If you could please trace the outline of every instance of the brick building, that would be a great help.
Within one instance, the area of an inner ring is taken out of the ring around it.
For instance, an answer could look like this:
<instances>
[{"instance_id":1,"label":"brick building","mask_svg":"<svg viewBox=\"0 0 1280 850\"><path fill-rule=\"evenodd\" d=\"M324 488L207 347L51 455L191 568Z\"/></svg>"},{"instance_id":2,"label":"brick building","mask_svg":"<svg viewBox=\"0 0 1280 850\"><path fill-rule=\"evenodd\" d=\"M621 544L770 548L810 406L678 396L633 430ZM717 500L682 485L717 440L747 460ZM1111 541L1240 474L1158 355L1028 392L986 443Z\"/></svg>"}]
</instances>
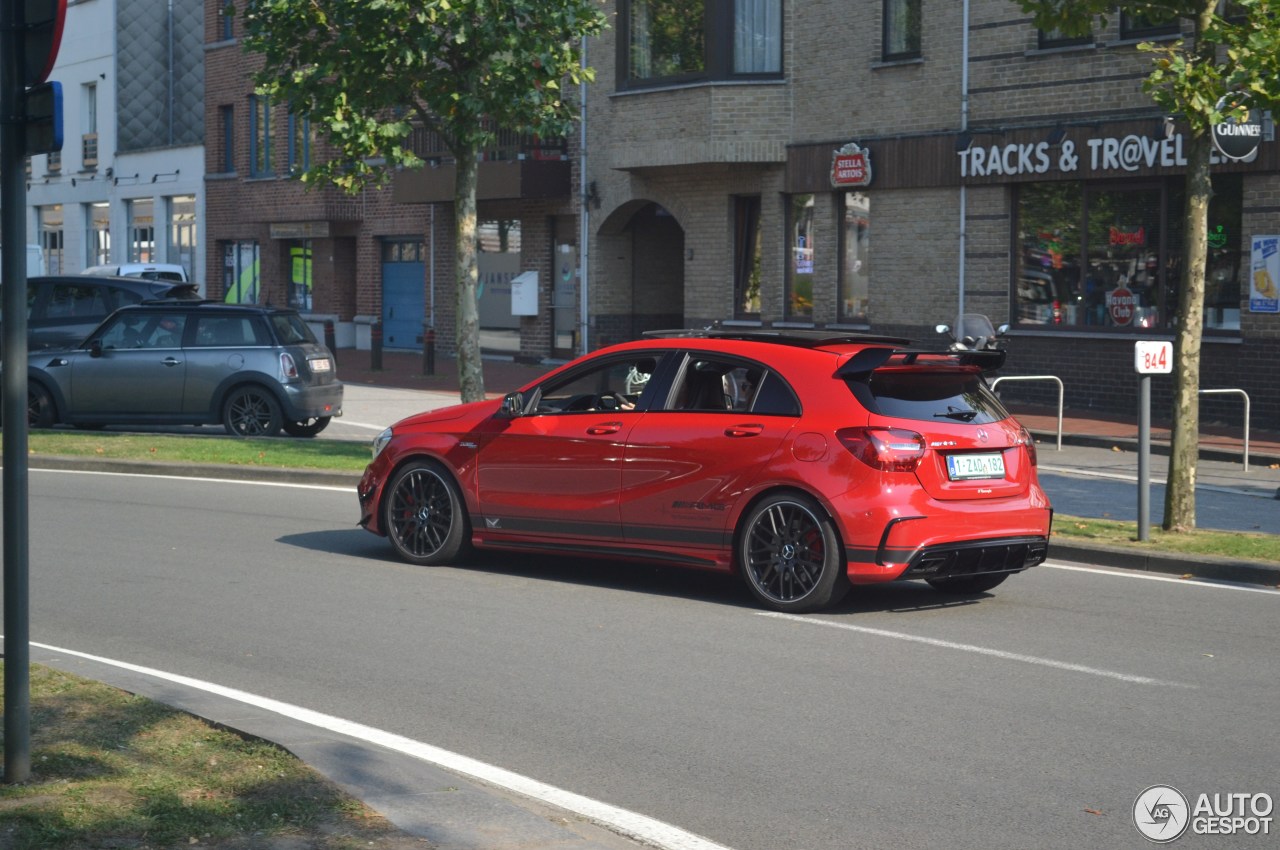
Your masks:
<instances>
[{"instance_id":1,"label":"brick building","mask_svg":"<svg viewBox=\"0 0 1280 850\"><path fill-rule=\"evenodd\" d=\"M451 161L437 140L424 133L414 138L415 150L431 163L421 171L397 172L386 186L351 195L334 188L306 189L296 176L315 158L329 155L320 136L301 118L255 94L251 76L262 60L243 51L240 22L225 0L208 0L204 3L207 257L205 273L210 296L232 300L265 301L297 307L316 328L332 321L337 347L369 349L376 324L388 349L422 349L425 331L434 328L439 352L453 351L455 303ZM533 361L571 356L577 336L577 225L569 141L549 143L501 135L499 145L486 153L479 176L481 338L486 351ZM513 312L513 279L528 271L537 275L536 299Z\"/></svg>"},{"instance_id":2,"label":"brick building","mask_svg":"<svg viewBox=\"0 0 1280 850\"><path fill-rule=\"evenodd\" d=\"M1178 29L1118 15L1083 40L1041 32L1010 0L883 0L877 3L694 3L674 21L661 18L670 5L646 0L610 0L612 28L589 46L598 81L589 89L586 176L590 206L589 275L592 344L623 339L655 327L707 325L844 328L933 340L933 325L973 311L1013 326L1008 374L1056 375L1064 381L1067 404L1133 415L1136 396L1134 341L1172 338L1182 230L1183 129L1165 119L1140 88L1152 60L1135 48L1139 41L1178 38ZM1274 287L1278 261L1264 237L1280 234L1280 152L1268 121L1263 143L1247 161L1215 164L1201 386L1246 389L1259 423L1280 419L1280 379L1263 365L1280 356L1280 315ZM1205 399L1205 420L1240 421L1240 402ZM1029 382L1001 387L1020 399L1050 402L1057 391ZM1155 380L1156 411L1167 410L1172 380Z\"/></svg>"}]
</instances>

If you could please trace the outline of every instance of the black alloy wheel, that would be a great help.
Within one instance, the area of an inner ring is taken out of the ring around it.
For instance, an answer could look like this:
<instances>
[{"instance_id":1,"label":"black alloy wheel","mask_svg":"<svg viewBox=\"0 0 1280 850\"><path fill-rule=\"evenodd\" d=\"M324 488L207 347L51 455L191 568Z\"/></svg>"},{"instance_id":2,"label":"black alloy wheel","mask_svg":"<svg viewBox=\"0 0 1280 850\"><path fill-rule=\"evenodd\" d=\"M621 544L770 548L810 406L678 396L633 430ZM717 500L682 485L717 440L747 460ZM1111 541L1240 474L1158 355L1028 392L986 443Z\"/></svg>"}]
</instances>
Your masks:
<instances>
[{"instance_id":1,"label":"black alloy wheel","mask_svg":"<svg viewBox=\"0 0 1280 850\"><path fill-rule=\"evenodd\" d=\"M451 476L439 464L429 461L413 461L397 471L388 486L383 501L383 527L400 557L410 563L421 565L437 565L453 561L466 552L470 543L470 525L461 496Z\"/></svg>"},{"instance_id":2,"label":"black alloy wheel","mask_svg":"<svg viewBox=\"0 0 1280 850\"><path fill-rule=\"evenodd\" d=\"M832 521L813 499L798 493L779 493L768 496L755 506L744 519L739 540L739 565L749 587L758 600L771 609L791 613L814 611L839 601L849 589L843 554Z\"/></svg>"},{"instance_id":3,"label":"black alloy wheel","mask_svg":"<svg viewBox=\"0 0 1280 850\"><path fill-rule=\"evenodd\" d=\"M231 393L224 406L223 422L226 429L231 436L250 437L270 437L278 434L282 426L282 416L279 404L268 390L259 387L240 387Z\"/></svg>"}]
</instances>

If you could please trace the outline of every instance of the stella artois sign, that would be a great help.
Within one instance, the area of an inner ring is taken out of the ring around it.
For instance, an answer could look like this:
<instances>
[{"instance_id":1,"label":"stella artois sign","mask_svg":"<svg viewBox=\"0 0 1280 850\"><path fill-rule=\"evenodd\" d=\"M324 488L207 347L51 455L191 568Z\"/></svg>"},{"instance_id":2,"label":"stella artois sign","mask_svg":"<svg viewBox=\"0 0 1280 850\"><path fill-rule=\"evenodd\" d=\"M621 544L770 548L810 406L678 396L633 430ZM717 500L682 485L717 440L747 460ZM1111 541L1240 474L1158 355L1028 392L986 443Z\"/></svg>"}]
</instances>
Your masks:
<instances>
[{"instance_id":1,"label":"stella artois sign","mask_svg":"<svg viewBox=\"0 0 1280 850\"><path fill-rule=\"evenodd\" d=\"M871 183L872 175L870 153L855 142L851 142L832 152L831 185L836 188L847 187L866 187Z\"/></svg>"}]
</instances>

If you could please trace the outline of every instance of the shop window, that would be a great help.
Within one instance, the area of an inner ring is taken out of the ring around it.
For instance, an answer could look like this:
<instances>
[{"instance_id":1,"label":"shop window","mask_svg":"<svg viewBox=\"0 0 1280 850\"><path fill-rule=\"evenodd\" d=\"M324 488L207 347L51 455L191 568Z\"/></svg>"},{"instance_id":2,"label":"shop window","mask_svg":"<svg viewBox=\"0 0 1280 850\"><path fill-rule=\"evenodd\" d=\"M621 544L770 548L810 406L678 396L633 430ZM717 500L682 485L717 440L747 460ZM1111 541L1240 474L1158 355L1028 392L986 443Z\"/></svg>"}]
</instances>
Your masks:
<instances>
[{"instance_id":1,"label":"shop window","mask_svg":"<svg viewBox=\"0 0 1280 850\"><path fill-rule=\"evenodd\" d=\"M40 244L45 257L47 274L53 275L62 273L64 269L64 215L61 203L38 207L39 229Z\"/></svg>"},{"instance_id":2,"label":"shop window","mask_svg":"<svg viewBox=\"0 0 1280 850\"><path fill-rule=\"evenodd\" d=\"M618 20L620 86L625 88L681 82L749 77L775 77L782 72L782 0L622 0Z\"/></svg>"},{"instance_id":3,"label":"shop window","mask_svg":"<svg viewBox=\"0 0 1280 850\"><path fill-rule=\"evenodd\" d=\"M188 279L194 280L195 255L197 243L196 199L194 195L171 196L166 199L169 215L169 240L167 255L169 261L180 263L187 271Z\"/></svg>"},{"instance_id":4,"label":"shop window","mask_svg":"<svg viewBox=\"0 0 1280 850\"><path fill-rule=\"evenodd\" d=\"M1123 184L1044 183L1023 185L1018 192L1017 265L1012 295L1013 320L1021 326L1048 326L1060 329L1170 330L1174 325L1181 279L1183 179L1151 183ZM1239 175L1215 176L1209 215L1210 248L1206 273L1205 328L1230 330L1239 328L1240 283L1239 276L1242 182Z\"/></svg>"},{"instance_id":5,"label":"shop window","mask_svg":"<svg viewBox=\"0 0 1280 850\"><path fill-rule=\"evenodd\" d=\"M288 306L303 312L310 312L313 307L313 252L311 240L294 240L289 243L290 277L288 297Z\"/></svg>"},{"instance_id":6,"label":"shop window","mask_svg":"<svg viewBox=\"0 0 1280 850\"><path fill-rule=\"evenodd\" d=\"M111 242L110 235L110 210L107 202L96 202L85 206L85 219L88 225L86 244L86 265L91 266L109 263Z\"/></svg>"},{"instance_id":7,"label":"shop window","mask_svg":"<svg viewBox=\"0 0 1280 850\"><path fill-rule=\"evenodd\" d=\"M127 247L128 261L147 263L156 262L155 245L155 232L154 201L150 198L140 198L126 201L126 208L128 223L129 242Z\"/></svg>"},{"instance_id":8,"label":"shop window","mask_svg":"<svg viewBox=\"0 0 1280 850\"><path fill-rule=\"evenodd\" d=\"M921 0L883 0L883 35L882 58L886 61L893 61L919 58L921 54L922 34Z\"/></svg>"},{"instance_id":9,"label":"shop window","mask_svg":"<svg viewBox=\"0 0 1280 850\"><path fill-rule=\"evenodd\" d=\"M736 196L734 201L734 291L736 319L758 319L760 315L761 253L761 196Z\"/></svg>"},{"instance_id":10,"label":"shop window","mask_svg":"<svg viewBox=\"0 0 1280 850\"><path fill-rule=\"evenodd\" d=\"M869 240L870 196L861 192L850 192L844 194L840 248L838 320L843 323L856 323L861 324L869 322Z\"/></svg>"},{"instance_id":11,"label":"shop window","mask_svg":"<svg viewBox=\"0 0 1280 850\"><path fill-rule=\"evenodd\" d=\"M811 194L790 195L788 213L788 259L786 283L785 319L793 321L813 321L813 291L815 255L814 228L815 195Z\"/></svg>"}]
</instances>

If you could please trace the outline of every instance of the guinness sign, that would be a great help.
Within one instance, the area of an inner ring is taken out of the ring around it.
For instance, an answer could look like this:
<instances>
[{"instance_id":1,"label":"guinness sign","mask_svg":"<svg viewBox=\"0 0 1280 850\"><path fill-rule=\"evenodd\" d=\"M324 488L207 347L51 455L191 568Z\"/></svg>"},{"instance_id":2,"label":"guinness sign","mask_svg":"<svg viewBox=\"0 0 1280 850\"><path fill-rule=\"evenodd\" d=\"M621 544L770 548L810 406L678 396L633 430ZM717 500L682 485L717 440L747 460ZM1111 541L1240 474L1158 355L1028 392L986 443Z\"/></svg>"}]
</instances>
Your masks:
<instances>
[{"instance_id":1,"label":"guinness sign","mask_svg":"<svg viewBox=\"0 0 1280 850\"><path fill-rule=\"evenodd\" d=\"M1252 109L1246 111L1242 119L1228 118L1213 125L1211 131L1213 144L1218 153L1230 160L1237 161L1251 159L1257 151L1262 139L1261 110ZM1237 104L1227 102L1229 98L1224 98L1217 103L1218 112Z\"/></svg>"}]
</instances>

